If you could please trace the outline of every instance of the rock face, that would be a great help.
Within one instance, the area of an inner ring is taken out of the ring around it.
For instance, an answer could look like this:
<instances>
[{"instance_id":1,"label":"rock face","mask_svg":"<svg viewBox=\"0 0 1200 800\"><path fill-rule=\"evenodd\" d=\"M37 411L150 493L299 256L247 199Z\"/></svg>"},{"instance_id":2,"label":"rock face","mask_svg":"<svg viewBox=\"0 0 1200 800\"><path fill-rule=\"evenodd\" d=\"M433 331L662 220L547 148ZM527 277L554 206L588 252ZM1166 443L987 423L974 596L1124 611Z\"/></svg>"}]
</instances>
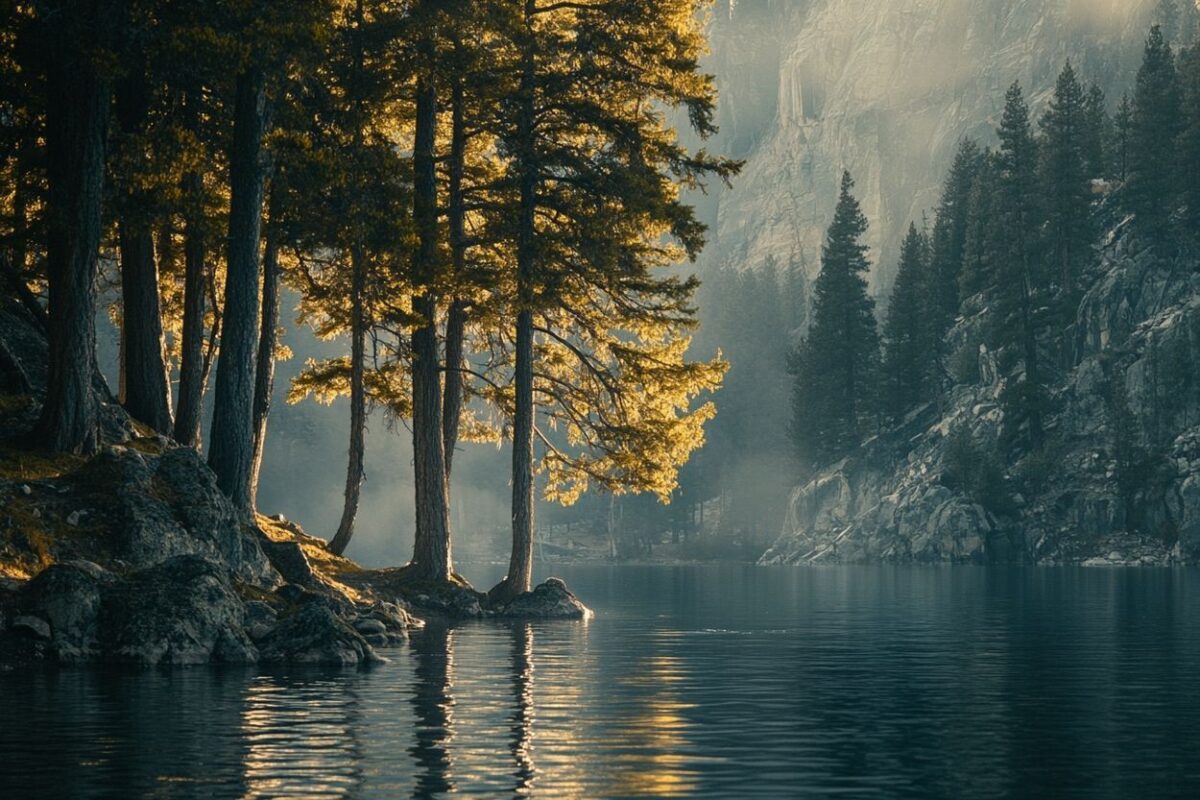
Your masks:
<instances>
[{"instance_id":1,"label":"rock face","mask_svg":"<svg viewBox=\"0 0 1200 800\"><path fill-rule=\"evenodd\" d=\"M245 631L245 612L242 602L232 587L227 573L216 563L197 555L174 557L136 573L105 594L100 622L106 655L112 660L147 666L162 664L181 665L212 663L254 663L259 656Z\"/></svg>"},{"instance_id":2,"label":"rock face","mask_svg":"<svg viewBox=\"0 0 1200 800\"><path fill-rule=\"evenodd\" d=\"M362 635L325 605L318 603L311 603L287 618L261 641L261 655L263 663L278 663L351 665L384 661Z\"/></svg>"},{"instance_id":3,"label":"rock face","mask_svg":"<svg viewBox=\"0 0 1200 800\"><path fill-rule=\"evenodd\" d=\"M417 622L400 607L342 591L333 582L318 580L299 542L309 538L296 528L293 541L272 541L219 492L213 474L194 451L141 432L98 381L103 421L103 451L90 459L5 449L4 457L18 479L0 477L0 565L8 575L34 575L30 580L0 579L0 669L39 664L121 663L142 666L269 662L357 664L381 660L372 647L397 644ZM0 296L0 439L18 438L34 423L45 384L46 341L34 317L9 297ZM39 477L25 477L25 462L35 463Z\"/></svg>"},{"instance_id":4,"label":"rock face","mask_svg":"<svg viewBox=\"0 0 1200 800\"><path fill-rule=\"evenodd\" d=\"M698 198L713 229L713 241L704 258L709 263L755 268L772 258L779 264L802 263L814 277L825 230L830 222L842 169L851 170L870 226L869 242L879 266L872 276L872 290L886 293L904 229L934 205L958 140L968 134L991 144L1007 85L1019 79L1039 114L1065 60L1070 57L1086 79L1100 79L1112 97L1131 84L1155 0L723 0L714 9L711 35L713 52L706 66L718 78L720 135L712 147L748 162L731 189L713 187L712 201Z\"/></svg>"},{"instance_id":5,"label":"rock face","mask_svg":"<svg viewBox=\"0 0 1200 800\"><path fill-rule=\"evenodd\" d=\"M990 355L977 345L986 309L959 320L951 336L961 352L979 352L979 383L957 386L940 411L932 406L915 411L901 426L869 441L844 460L824 470L793 492L783 535L760 560L769 564L878 561L915 561L1128 564L1197 563L1200 559L1200 338L1200 274L1195 257L1159 258L1118 225L1105 243L1067 341L1075 342L1069 368L1051 389L1053 414L1046 421L1053 443L1041 459L1027 457L1006 475L997 474L996 498L982 498L956 477L954 435L968 434L982 454L994 449L1004 420L998 397L1003 386ZM1126 399L1130 419L1124 425L1129 446L1139 452L1141 481L1123 487L1118 453L1120 421L1110 400L1115 391Z\"/></svg>"}]
</instances>

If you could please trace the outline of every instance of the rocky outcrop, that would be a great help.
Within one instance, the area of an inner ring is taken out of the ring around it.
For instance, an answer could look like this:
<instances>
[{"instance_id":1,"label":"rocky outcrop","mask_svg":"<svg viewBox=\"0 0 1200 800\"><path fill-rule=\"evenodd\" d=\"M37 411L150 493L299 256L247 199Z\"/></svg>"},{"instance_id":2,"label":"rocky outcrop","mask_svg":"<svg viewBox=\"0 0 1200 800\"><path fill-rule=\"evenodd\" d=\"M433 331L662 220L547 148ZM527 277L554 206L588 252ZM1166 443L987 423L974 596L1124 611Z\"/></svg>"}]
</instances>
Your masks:
<instances>
[{"instance_id":1,"label":"rocky outcrop","mask_svg":"<svg viewBox=\"0 0 1200 800\"><path fill-rule=\"evenodd\" d=\"M760 561L772 564L879 561L1128 564L1200 563L1200 272L1195 255L1161 257L1118 225L1106 240L1067 340L1074 347L1051 393L1052 413L1047 422L1051 443L1044 455L1027 455L1008 468L994 462L1004 416L998 398L1004 386L990 354L976 345L987 308L960 319L951 336L956 348L978 354L980 380L956 387L939 408L930 406L913 413L902 425L871 440L841 462L827 467L793 492L783 534ZM964 479L965 467L994 471L989 482ZM1063 356L1047 347L1047 363ZM1114 397L1125 403L1127 414L1115 408Z\"/></svg>"},{"instance_id":2,"label":"rocky outcrop","mask_svg":"<svg viewBox=\"0 0 1200 800\"><path fill-rule=\"evenodd\" d=\"M567 587L561 579L552 576L529 592L519 595L507 604L492 610L496 616L511 619L570 619L581 620L590 618L592 613Z\"/></svg>"}]
</instances>

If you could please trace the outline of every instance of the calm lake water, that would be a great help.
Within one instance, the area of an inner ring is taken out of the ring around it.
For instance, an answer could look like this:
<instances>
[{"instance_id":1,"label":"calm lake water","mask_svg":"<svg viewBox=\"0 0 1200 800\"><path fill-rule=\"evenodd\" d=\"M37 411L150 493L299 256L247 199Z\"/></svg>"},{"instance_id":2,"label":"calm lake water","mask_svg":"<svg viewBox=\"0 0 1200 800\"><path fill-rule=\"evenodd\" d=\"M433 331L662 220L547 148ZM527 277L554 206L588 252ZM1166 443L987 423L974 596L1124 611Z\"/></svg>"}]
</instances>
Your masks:
<instances>
[{"instance_id":1,"label":"calm lake water","mask_svg":"<svg viewBox=\"0 0 1200 800\"><path fill-rule=\"evenodd\" d=\"M919 568L579 567L556 569L598 613L589 624L473 625L425 631L375 669L268 674L239 670L194 669L136 674L86 671L0 676L0 797L432 797L445 795L572 797L1199 797L1200 793L1200 571L1171 570ZM466 568L483 585L494 570Z\"/></svg>"}]
</instances>

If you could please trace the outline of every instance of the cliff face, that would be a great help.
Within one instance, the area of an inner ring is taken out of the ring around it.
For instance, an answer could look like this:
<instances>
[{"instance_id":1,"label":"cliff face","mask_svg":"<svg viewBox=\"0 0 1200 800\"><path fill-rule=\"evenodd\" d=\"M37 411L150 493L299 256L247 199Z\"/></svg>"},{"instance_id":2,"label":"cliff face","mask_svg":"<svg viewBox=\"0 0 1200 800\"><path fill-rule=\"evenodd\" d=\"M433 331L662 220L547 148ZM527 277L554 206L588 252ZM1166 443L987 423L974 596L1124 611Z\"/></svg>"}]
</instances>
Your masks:
<instances>
[{"instance_id":1,"label":"cliff face","mask_svg":"<svg viewBox=\"0 0 1200 800\"><path fill-rule=\"evenodd\" d=\"M716 7L712 24L713 52L708 66L720 81L719 149L748 161L734 187L701 204L715 234L706 259L739 267L755 267L773 257L780 264L805 262L811 277L818 270L820 246L832 212L841 170L850 169L858 183L858 194L871 224L872 257L880 262L871 279L874 292L888 289L902 231L936 203L939 185L959 139L967 134L989 143L1000 114L1005 87L1019 79L1039 112L1065 59L1071 58L1085 77L1101 77L1109 94L1131 84L1154 0L727 0Z\"/></svg>"},{"instance_id":2,"label":"cliff face","mask_svg":"<svg viewBox=\"0 0 1200 800\"><path fill-rule=\"evenodd\" d=\"M1028 457L1005 475L998 467L991 498L965 485L961 475L963 457L955 442L969 432L979 460L995 449L1003 419L998 399L1002 386L990 354L975 345L987 308L959 320L951 336L962 353L979 353L978 382L957 387L941 409L929 405L793 492L783 535L762 558L763 563L859 562L872 560L1065 563L1197 563L1200 559L1200 359L1200 263L1193 257L1160 258L1120 227L1108 236L1071 330L1074 352L1067 355L1072 366L1052 389L1051 445L1043 457Z\"/></svg>"}]
</instances>

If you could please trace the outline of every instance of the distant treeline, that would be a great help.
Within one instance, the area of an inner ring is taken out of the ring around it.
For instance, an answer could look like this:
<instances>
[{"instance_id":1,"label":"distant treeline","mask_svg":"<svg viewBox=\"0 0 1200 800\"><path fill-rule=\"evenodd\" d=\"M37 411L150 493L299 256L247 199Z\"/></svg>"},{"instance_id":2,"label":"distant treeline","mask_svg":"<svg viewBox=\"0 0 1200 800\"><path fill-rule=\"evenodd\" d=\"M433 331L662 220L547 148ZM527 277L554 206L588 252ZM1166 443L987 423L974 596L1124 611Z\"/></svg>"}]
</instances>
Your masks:
<instances>
[{"instance_id":1,"label":"distant treeline","mask_svg":"<svg viewBox=\"0 0 1200 800\"><path fill-rule=\"evenodd\" d=\"M1051 100L1041 117L1033 122L1020 85L1014 83L1007 92L995 149L961 141L931 224L912 224L903 243L897 276L881 331L877 328L874 304L866 292L866 222L852 193L853 182L847 174L822 254L822 269L814 288L808 333L793 355L791 438L803 475L840 459L878 431L897 422L921 405L942 400L956 385L978 383L981 347L990 354L1003 385L1000 401L1005 418L998 452L973 456L974 490L984 496L994 475L1022 458L1044 452L1051 435L1045 422L1054 409L1049 387L1074 365L1071 332L1090 271L1097 265L1101 225L1127 224L1161 258L1170 258L1200 240L1200 43L1183 47L1177 54L1158 24L1150 30L1135 86L1112 111L1100 87L1083 83L1069 61L1061 71ZM1110 380L1109 403L1129 486L1146 467L1147 456L1136 452L1122 383ZM973 338L951 352L949 332L959 320L979 319ZM1177 385L1159 391L1195 391L1194 366L1183 365L1171 374ZM1176 17L1172 30L1195 30ZM973 443L959 442L958 449L970 456Z\"/></svg>"}]
</instances>

